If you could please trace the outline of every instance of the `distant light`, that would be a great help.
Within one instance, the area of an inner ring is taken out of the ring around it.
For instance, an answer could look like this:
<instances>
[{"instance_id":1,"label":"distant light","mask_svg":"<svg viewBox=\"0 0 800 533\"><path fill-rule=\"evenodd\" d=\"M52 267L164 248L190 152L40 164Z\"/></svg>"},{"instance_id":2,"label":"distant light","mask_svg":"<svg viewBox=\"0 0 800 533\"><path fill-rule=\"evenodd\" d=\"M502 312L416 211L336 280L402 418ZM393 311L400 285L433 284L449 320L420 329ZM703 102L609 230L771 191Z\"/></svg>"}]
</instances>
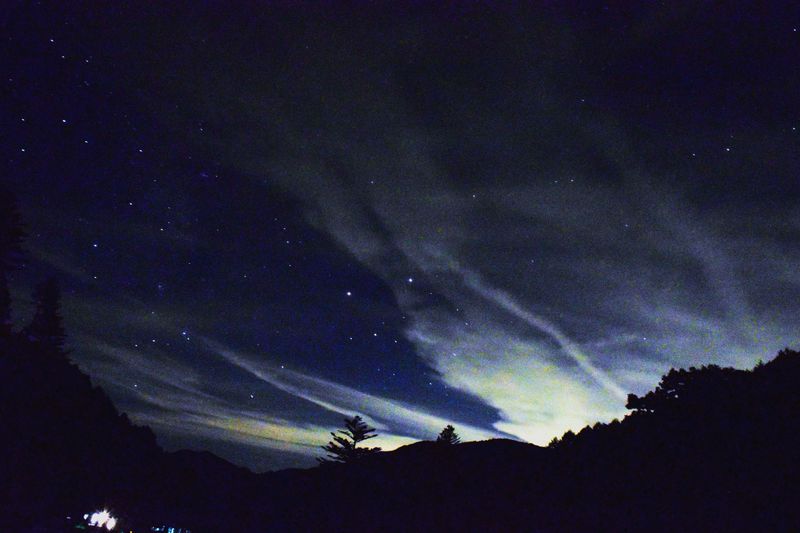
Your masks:
<instances>
[{"instance_id":1,"label":"distant light","mask_svg":"<svg viewBox=\"0 0 800 533\"><path fill-rule=\"evenodd\" d=\"M109 511L105 509L101 511L97 511L92 514L89 518L89 526L104 527L109 531L114 529L117 523L117 519L111 515ZM89 515L84 515L85 518Z\"/></svg>"},{"instance_id":2,"label":"distant light","mask_svg":"<svg viewBox=\"0 0 800 533\"><path fill-rule=\"evenodd\" d=\"M346 296L350 297L351 295L352 297L352 293L351 291L347 291L346 294Z\"/></svg>"},{"instance_id":3,"label":"distant light","mask_svg":"<svg viewBox=\"0 0 800 533\"><path fill-rule=\"evenodd\" d=\"M413 283L413 278L411 277L409 277L407 281L409 282L407 283Z\"/></svg>"}]
</instances>

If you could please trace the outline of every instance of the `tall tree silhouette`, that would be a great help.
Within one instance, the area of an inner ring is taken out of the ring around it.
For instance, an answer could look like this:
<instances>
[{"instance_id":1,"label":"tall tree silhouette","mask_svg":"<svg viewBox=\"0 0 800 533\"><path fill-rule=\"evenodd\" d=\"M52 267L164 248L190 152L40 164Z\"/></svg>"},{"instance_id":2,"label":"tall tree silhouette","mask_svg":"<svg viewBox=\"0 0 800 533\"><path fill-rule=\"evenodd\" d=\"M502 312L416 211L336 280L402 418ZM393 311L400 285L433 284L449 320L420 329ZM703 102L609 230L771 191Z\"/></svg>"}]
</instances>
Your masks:
<instances>
[{"instance_id":1,"label":"tall tree silhouette","mask_svg":"<svg viewBox=\"0 0 800 533\"><path fill-rule=\"evenodd\" d=\"M11 301L6 272L0 268L0 338L6 338L10 336L12 328L11 311Z\"/></svg>"},{"instance_id":2,"label":"tall tree silhouette","mask_svg":"<svg viewBox=\"0 0 800 533\"><path fill-rule=\"evenodd\" d=\"M9 271L20 267L22 256L22 244L25 233L14 195L4 187L0 186L0 338L9 336L11 332L11 302L7 275Z\"/></svg>"},{"instance_id":3,"label":"tall tree silhouette","mask_svg":"<svg viewBox=\"0 0 800 533\"><path fill-rule=\"evenodd\" d=\"M333 438L327 445L321 447L328 453L327 457L317 458L321 464L334 463L345 463L352 462L372 453L378 452L382 449L378 447L358 447L359 443L378 436L374 433L375 429L366 424L360 416L357 415L352 418L344 420L346 429L337 431L340 435L334 432L330 432Z\"/></svg>"},{"instance_id":4,"label":"tall tree silhouette","mask_svg":"<svg viewBox=\"0 0 800 533\"><path fill-rule=\"evenodd\" d=\"M452 425L447 425L440 433L437 438L436 442L440 444L447 445L453 445L458 444L461 442L460 438Z\"/></svg>"},{"instance_id":5,"label":"tall tree silhouette","mask_svg":"<svg viewBox=\"0 0 800 533\"><path fill-rule=\"evenodd\" d=\"M30 340L58 352L63 352L65 334L61 312L61 294L59 286L55 279L51 278L37 286L34 292L34 299L36 303L36 310L32 321L23 331L24 335Z\"/></svg>"}]
</instances>

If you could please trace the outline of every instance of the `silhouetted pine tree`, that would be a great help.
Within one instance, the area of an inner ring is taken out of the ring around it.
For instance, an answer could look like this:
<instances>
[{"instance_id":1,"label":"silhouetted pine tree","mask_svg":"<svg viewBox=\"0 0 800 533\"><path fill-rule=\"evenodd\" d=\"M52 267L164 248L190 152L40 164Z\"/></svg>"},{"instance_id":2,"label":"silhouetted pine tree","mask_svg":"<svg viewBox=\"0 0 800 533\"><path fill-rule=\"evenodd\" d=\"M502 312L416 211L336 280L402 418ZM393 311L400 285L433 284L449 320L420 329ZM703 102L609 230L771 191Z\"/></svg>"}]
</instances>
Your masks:
<instances>
[{"instance_id":1,"label":"silhouetted pine tree","mask_svg":"<svg viewBox=\"0 0 800 533\"><path fill-rule=\"evenodd\" d=\"M61 312L61 293L57 281L52 278L37 286L33 294L36 305L36 310L32 321L23 331L24 336L29 340L40 344L55 351L63 353L65 334Z\"/></svg>"},{"instance_id":2,"label":"silhouetted pine tree","mask_svg":"<svg viewBox=\"0 0 800 533\"><path fill-rule=\"evenodd\" d=\"M447 425L440 433L437 438L436 442L440 444L447 445L453 445L458 444L461 442L460 438L452 425Z\"/></svg>"},{"instance_id":3,"label":"silhouetted pine tree","mask_svg":"<svg viewBox=\"0 0 800 533\"><path fill-rule=\"evenodd\" d=\"M9 271L19 268L22 256L22 244L25 233L14 195L4 187L0 187L0 338L7 337L11 334L11 302L7 275Z\"/></svg>"},{"instance_id":4,"label":"silhouetted pine tree","mask_svg":"<svg viewBox=\"0 0 800 533\"><path fill-rule=\"evenodd\" d=\"M0 269L0 338L6 338L10 336L12 331L11 308L11 301L6 272Z\"/></svg>"},{"instance_id":5,"label":"silhouetted pine tree","mask_svg":"<svg viewBox=\"0 0 800 533\"><path fill-rule=\"evenodd\" d=\"M358 448L359 443L378 436L374 433L375 429L366 424L360 416L357 415L350 419L345 419L345 425L346 429L338 431L341 435L331 432L333 439L327 445L321 447L328 453L327 457L321 457L317 460L322 464L333 463L337 462L342 463L352 462L364 456L373 453L378 452L382 449L378 447L369 448L365 447Z\"/></svg>"}]
</instances>

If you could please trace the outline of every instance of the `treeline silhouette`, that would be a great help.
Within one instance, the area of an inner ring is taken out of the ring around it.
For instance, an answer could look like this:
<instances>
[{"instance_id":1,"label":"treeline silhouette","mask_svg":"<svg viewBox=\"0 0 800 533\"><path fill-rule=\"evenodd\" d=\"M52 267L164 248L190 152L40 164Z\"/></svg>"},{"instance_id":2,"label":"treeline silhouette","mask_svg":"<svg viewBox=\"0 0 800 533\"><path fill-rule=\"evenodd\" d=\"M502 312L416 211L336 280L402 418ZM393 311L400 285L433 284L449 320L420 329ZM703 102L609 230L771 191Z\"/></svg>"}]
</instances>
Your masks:
<instances>
[{"instance_id":1,"label":"treeline silhouette","mask_svg":"<svg viewBox=\"0 0 800 533\"><path fill-rule=\"evenodd\" d=\"M11 195L0 192L0 428L0 531L72 531L75 523L65 517L108 507L120 518L120 529L148 532L153 525L172 523L198 532L255 531L432 531L530 531L553 532L596 531L799 531L800 522L800 352L783 350L772 360L748 371L710 366L669 371L654 390L642 396L629 395L627 406L632 412L623 419L564 434L545 448L506 439L461 443L453 425L445 427L437 438L386 452L360 445L375 433L358 415L350 418L327 446L324 468L286 470L256 475L205 452L164 453L149 428L133 425L69 358L60 307L58 285L50 279L34 290L36 309L26 326L13 328L7 278L22 264L24 231Z\"/></svg>"},{"instance_id":2,"label":"treeline silhouette","mask_svg":"<svg viewBox=\"0 0 800 533\"><path fill-rule=\"evenodd\" d=\"M150 428L133 425L125 414L120 414L102 389L93 385L88 377L69 358L60 304L61 296L57 282L49 278L33 290L35 310L27 325L14 330L8 277L24 263L23 243L25 232L12 194L0 186L0 429L0 531L67 531L80 515L105 507L114 508L122 526L135 526L138 531L149 530L149 524L169 523L213 525L213 518L234 496L217 492L217 487L233 483L243 488L255 475L209 454L188 452L167 455L157 444Z\"/></svg>"},{"instance_id":3,"label":"treeline silhouette","mask_svg":"<svg viewBox=\"0 0 800 533\"><path fill-rule=\"evenodd\" d=\"M51 515L61 516L92 503L97 504L127 488L138 486L142 471L138 466L143 462L152 462L160 451L150 430L132 425L125 415L119 415L108 397L71 363L64 346L65 336L60 306L60 291L55 280L47 280L34 289L35 312L29 323L19 331L14 331L11 318L12 306L8 284L9 274L20 267L23 261L22 243L25 233L12 194L0 189L0 327L0 419L4 436L0 441L0 500L3 506L0 523L8 528L37 527Z\"/></svg>"}]
</instances>

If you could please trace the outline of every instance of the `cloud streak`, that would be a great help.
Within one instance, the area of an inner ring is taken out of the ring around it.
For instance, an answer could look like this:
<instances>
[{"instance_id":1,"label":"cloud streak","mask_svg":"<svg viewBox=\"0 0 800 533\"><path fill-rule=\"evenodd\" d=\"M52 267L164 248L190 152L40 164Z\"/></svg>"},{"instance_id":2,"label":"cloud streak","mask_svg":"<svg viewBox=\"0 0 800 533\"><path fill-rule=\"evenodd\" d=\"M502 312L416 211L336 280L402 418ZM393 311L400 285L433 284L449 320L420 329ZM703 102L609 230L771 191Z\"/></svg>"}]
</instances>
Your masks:
<instances>
[{"instance_id":1,"label":"cloud streak","mask_svg":"<svg viewBox=\"0 0 800 533\"><path fill-rule=\"evenodd\" d=\"M527 323L550 336L558 343L559 347L575 361L579 367L595 380L602 387L618 399L625 399L627 394L608 374L594 365L578 344L565 335L555 324L522 308L509 294L499 289L488 287L475 273L463 273L467 285L477 293L523 320Z\"/></svg>"},{"instance_id":2,"label":"cloud streak","mask_svg":"<svg viewBox=\"0 0 800 533\"><path fill-rule=\"evenodd\" d=\"M320 447L330 438L329 433L334 428L291 417L274 416L269 407L246 407L232 399L225 389L210 389L191 365L168 359L166 355L153 350L146 352L113 346L96 339L82 339L105 358L88 359L84 366L92 375L101 376L102 383L118 396L128 397L126 412L136 423L149 425L159 432L240 444L259 449L290 453L310 459L321 455ZM372 441L373 445L389 450L424 439L432 439L446 424L455 423L462 437L469 440L479 440L496 437L501 434L432 414L409 404L365 393L337 383L259 362L254 354L244 354L207 339L208 347L224 361L249 373L259 380L287 394L344 417L361 414L379 429L379 437Z\"/></svg>"},{"instance_id":3,"label":"cloud streak","mask_svg":"<svg viewBox=\"0 0 800 533\"><path fill-rule=\"evenodd\" d=\"M389 431L415 437L419 439L433 438L445 425L453 423L458 426L460 434L467 440L481 440L498 437L499 434L432 414L409 404L372 395L334 382L287 369L281 369L263 362L256 362L253 355L247 356L213 341L206 339L209 347L231 364L238 366L267 383L285 392L301 398L327 410L346 416L360 414L382 431Z\"/></svg>"}]
</instances>

